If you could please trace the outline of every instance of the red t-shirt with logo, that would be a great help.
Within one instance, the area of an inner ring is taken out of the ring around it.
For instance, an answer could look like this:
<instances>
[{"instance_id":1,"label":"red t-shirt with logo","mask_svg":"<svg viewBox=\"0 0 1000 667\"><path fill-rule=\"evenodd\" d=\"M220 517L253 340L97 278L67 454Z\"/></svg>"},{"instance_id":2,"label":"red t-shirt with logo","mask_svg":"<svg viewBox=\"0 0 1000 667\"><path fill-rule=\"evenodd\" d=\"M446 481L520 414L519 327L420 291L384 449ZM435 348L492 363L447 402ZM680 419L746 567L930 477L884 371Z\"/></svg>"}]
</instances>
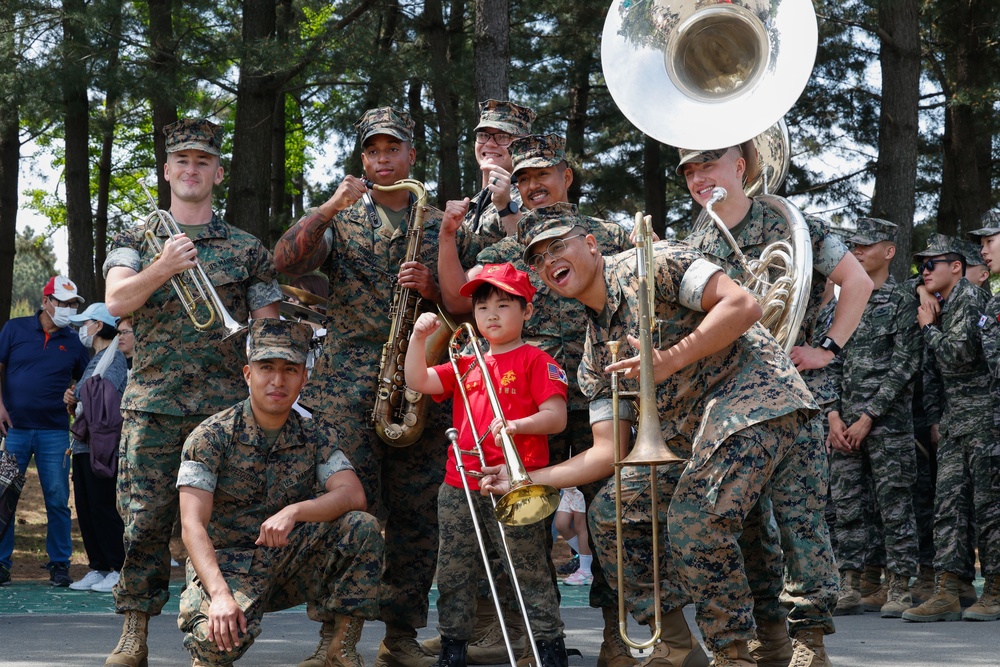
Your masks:
<instances>
[{"instance_id":1,"label":"red t-shirt with logo","mask_svg":"<svg viewBox=\"0 0 1000 667\"><path fill-rule=\"evenodd\" d=\"M509 421L536 414L541 404L553 396L560 396L566 400L568 384L565 372L550 355L531 345L525 344L509 352L484 355L490 375L505 417ZM469 427L467 414L457 386L457 380L450 362L433 367L444 387L444 392L433 397L439 402L453 397L453 425L459 432L458 444L463 451L471 450L475 444L475 436ZM487 432L493 417L488 395L484 387L481 369L477 367L465 377L464 383L478 434ZM549 458L547 435L514 435L515 446L527 472L547 466ZM481 443L487 465L499 465L505 463L502 452L491 435ZM453 449L449 446L445 483L461 489L462 483L454 458ZM463 463L467 471L481 471L481 465L478 456L464 456ZM463 375L474 363L474 356L459 357L458 364ZM478 479L469 476L468 481L471 489L479 489Z\"/></svg>"}]
</instances>

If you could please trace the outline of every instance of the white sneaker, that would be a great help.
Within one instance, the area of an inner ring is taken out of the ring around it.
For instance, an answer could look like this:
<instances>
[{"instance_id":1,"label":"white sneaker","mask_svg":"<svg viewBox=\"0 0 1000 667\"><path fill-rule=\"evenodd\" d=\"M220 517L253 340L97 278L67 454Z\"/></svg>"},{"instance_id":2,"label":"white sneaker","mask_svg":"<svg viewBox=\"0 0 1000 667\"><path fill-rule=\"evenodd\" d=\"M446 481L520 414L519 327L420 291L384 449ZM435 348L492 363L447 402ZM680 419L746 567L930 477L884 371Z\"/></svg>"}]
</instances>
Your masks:
<instances>
[{"instance_id":1,"label":"white sneaker","mask_svg":"<svg viewBox=\"0 0 1000 667\"><path fill-rule=\"evenodd\" d=\"M562 584L570 586L579 586L590 585L593 580L593 575L589 573L585 573L579 570L569 575L562 580Z\"/></svg>"},{"instance_id":2,"label":"white sneaker","mask_svg":"<svg viewBox=\"0 0 1000 667\"><path fill-rule=\"evenodd\" d=\"M68 585L71 590L90 590L92 586L104 580L105 579L105 575L98 571L91 570L81 579Z\"/></svg>"},{"instance_id":3,"label":"white sneaker","mask_svg":"<svg viewBox=\"0 0 1000 667\"><path fill-rule=\"evenodd\" d=\"M120 575L118 571L112 571L99 582L93 585L90 590L97 592L105 592L103 593L111 592L114 586L119 581Z\"/></svg>"}]
</instances>

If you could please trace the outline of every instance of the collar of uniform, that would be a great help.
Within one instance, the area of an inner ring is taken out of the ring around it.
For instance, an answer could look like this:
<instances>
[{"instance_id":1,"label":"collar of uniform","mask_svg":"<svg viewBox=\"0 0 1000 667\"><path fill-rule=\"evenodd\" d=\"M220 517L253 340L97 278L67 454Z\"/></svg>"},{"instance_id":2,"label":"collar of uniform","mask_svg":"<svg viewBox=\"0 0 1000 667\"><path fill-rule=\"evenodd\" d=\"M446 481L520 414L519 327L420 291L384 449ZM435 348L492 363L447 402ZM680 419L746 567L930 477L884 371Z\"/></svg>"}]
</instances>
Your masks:
<instances>
[{"instance_id":1,"label":"collar of uniform","mask_svg":"<svg viewBox=\"0 0 1000 667\"><path fill-rule=\"evenodd\" d=\"M282 428L274 445L269 451L276 451L292 447L297 440L296 436L299 426L298 415L293 409ZM250 397L246 397L241 406L242 417L246 425L255 433L257 442L267 443L263 430L255 420Z\"/></svg>"},{"instance_id":2,"label":"collar of uniform","mask_svg":"<svg viewBox=\"0 0 1000 667\"><path fill-rule=\"evenodd\" d=\"M228 238L230 233L228 224L213 211L212 218L210 222L202 226L191 240L193 241L202 239L217 238L224 239ZM157 225L158 238L165 238L169 235L161 233L163 231L163 225Z\"/></svg>"},{"instance_id":3,"label":"collar of uniform","mask_svg":"<svg viewBox=\"0 0 1000 667\"><path fill-rule=\"evenodd\" d=\"M898 285L893 276L889 275L883 285L872 293L868 302L879 304L886 303L890 301Z\"/></svg>"},{"instance_id":4,"label":"collar of uniform","mask_svg":"<svg viewBox=\"0 0 1000 667\"><path fill-rule=\"evenodd\" d=\"M764 236L764 220L765 212L763 204L754 200L743 222L744 226L736 240L742 239L746 242L738 244L742 247L763 245L765 241Z\"/></svg>"},{"instance_id":5,"label":"collar of uniform","mask_svg":"<svg viewBox=\"0 0 1000 667\"><path fill-rule=\"evenodd\" d=\"M628 252L605 258L604 276L606 288L606 296L605 307L601 313L596 313L588 307L589 314L602 329L610 329L612 317L619 310L623 297L623 289L617 267L626 258L634 255L634 253Z\"/></svg>"}]
</instances>

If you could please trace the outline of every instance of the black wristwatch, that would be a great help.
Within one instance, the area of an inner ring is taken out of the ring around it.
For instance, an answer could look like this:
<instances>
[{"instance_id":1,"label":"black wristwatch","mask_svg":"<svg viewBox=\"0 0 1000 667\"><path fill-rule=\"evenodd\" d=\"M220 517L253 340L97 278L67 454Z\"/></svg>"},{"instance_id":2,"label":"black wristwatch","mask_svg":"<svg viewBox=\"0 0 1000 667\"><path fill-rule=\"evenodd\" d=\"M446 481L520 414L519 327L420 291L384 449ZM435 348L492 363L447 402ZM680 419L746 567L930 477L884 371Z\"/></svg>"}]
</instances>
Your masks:
<instances>
[{"instance_id":1,"label":"black wristwatch","mask_svg":"<svg viewBox=\"0 0 1000 667\"><path fill-rule=\"evenodd\" d=\"M840 353L842 348L830 337L826 336L822 341L819 347L824 350L831 351L835 356Z\"/></svg>"},{"instance_id":2,"label":"black wristwatch","mask_svg":"<svg viewBox=\"0 0 1000 667\"><path fill-rule=\"evenodd\" d=\"M921 329L921 330L923 334L927 334L929 330L933 330L934 325L932 324L934 323L929 323L924 325Z\"/></svg>"},{"instance_id":3,"label":"black wristwatch","mask_svg":"<svg viewBox=\"0 0 1000 667\"><path fill-rule=\"evenodd\" d=\"M498 209L498 213L500 217L504 217L510 215L518 213L520 209L519 205L512 199L506 207L502 209Z\"/></svg>"}]
</instances>

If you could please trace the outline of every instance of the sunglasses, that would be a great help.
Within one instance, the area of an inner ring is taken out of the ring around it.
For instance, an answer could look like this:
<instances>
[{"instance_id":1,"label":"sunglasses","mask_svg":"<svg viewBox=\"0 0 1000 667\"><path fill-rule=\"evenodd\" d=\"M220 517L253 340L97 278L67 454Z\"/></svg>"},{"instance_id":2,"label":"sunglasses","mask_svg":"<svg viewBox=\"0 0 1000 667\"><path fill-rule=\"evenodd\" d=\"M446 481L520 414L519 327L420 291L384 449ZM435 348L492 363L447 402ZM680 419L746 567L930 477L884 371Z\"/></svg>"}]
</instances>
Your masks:
<instances>
[{"instance_id":1,"label":"sunglasses","mask_svg":"<svg viewBox=\"0 0 1000 667\"><path fill-rule=\"evenodd\" d=\"M918 266L921 271L933 272L936 264L949 264L953 260L941 259L930 259L925 261Z\"/></svg>"}]
</instances>

